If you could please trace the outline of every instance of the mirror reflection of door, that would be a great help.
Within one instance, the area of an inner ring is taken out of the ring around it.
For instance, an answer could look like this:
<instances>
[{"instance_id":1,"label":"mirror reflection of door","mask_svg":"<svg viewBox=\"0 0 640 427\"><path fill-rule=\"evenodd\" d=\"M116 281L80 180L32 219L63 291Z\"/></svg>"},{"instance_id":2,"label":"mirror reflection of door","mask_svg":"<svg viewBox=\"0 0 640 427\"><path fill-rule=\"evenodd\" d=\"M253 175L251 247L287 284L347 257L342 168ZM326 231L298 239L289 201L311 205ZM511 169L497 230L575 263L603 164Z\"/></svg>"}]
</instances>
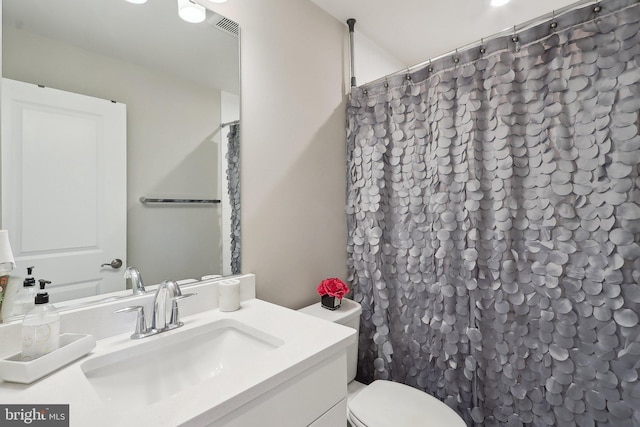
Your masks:
<instances>
[{"instance_id":1,"label":"mirror reflection of door","mask_svg":"<svg viewBox=\"0 0 640 427\"><path fill-rule=\"evenodd\" d=\"M126 104L126 214L127 239L126 254L106 256L99 263L108 263L115 258L121 258L125 266L134 266L140 271L147 287L165 280L199 279L204 276L231 274L229 219L231 215L229 202L225 198L227 177L224 156L229 128L220 125L239 119L239 28L228 25L231 21L211 11L207 11L207 20L199 24L186 23L178 16L176 1L151 1L141 4L110 0L2 0L2 77ZM205 199L224 199L220 204L142 204L140 197L150 198ZM56 278L63 271L35 264L34 277L49 279L56 284ZM26 274L21 267L11 274L20 283ZM107 266L105 274L112 272L126 286L121 269L111 271ZM101 295L107 290L96 289Z\"/></svg>"},{"instance_id":2,"label":"mirror reflection of door","mask_svg":"<svg viewBox=\"0 0 640 427\"><path fill-rule=\"evenodd\" d=\"M126 266L126 106L120 103L2 78L2 168L2 228L8 230L16 258L17 272L26 271L27 266L36 265L36 276L53 281L48 291L53 302L125 289L121 269L103 265L120 258ZM44 277L37 272L49 274Z\"/></svg>"}]
</instances>

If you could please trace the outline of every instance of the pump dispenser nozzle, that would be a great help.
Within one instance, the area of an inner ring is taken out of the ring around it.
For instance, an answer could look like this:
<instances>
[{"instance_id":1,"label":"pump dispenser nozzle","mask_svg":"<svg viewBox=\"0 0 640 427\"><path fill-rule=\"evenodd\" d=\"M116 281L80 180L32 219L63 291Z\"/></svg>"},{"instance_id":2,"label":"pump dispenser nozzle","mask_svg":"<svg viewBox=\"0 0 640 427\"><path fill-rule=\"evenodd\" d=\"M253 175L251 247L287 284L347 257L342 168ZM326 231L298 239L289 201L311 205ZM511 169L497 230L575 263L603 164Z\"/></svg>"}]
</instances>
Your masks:
<instances>
[{"instance_id":1,"label":"pump dispenser nozzle","mask_svg":"<svg viewBox=\"0 0 640 427\"><path fill-rule=\"evenodd\" d=\"M35 280L32 276L32 271L33 273L34 266L29 266L31 267L27 267L27 269L28 277L25 278L23 282L23 286L26 287L34 286L35 284Z\"/></svg>"},{"instance_id":2,"label":"pump dispenser nozzle","mask_svg":"<svg viewBox=\"0 0 640 427\"><path fill-rule=\"evenodd\" d=\"M47 304L49 301L49 296L47 292L40 292L36 295L35 300L35 304ZM49 281L44 279L40 279L39 281L41 290L44 291L46 285L52 283Z\"/></svg>"}]
</instances>

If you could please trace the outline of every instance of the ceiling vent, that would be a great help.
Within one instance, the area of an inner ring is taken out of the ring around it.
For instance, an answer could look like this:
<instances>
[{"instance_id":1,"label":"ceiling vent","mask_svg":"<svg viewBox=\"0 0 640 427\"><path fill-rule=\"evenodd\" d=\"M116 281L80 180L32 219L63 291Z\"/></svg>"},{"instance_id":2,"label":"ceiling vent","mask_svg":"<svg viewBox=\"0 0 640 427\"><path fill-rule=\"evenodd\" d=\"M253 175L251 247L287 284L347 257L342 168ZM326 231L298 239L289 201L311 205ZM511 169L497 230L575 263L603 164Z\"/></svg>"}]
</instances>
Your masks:
<instances>
[{"instance_id":1,"label":"ceiling vent","mask_svg":"<svg viewBox=\"0 0 640 427\"><path fill-rule=\"evenodd\" d=\"M239 24L234 21L224 17L216 13L209 19L206 21L212 26L223 31L224 32L238 38L239 32Z\"/></svg>"}]
</instances>

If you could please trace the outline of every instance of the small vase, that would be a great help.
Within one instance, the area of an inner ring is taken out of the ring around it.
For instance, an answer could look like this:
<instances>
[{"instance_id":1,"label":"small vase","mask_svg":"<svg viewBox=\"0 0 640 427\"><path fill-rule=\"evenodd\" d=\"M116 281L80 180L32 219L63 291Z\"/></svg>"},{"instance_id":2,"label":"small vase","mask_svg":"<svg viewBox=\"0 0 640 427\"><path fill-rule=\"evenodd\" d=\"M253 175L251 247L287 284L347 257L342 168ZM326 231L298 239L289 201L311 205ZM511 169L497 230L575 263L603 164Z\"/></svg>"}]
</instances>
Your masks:
<instances>
[{"instance_id":1,"label":"small vase","mask_svg":"<svg viewBox=\"0 0 640 427\"><path fill-rule=\"evenodd\" d=\"M322 295L321 298L321 303L322 307L331 310L335 310L339 308L341 304L341 298L335 297L328 295Z\"/></svg>"}]
</instances>

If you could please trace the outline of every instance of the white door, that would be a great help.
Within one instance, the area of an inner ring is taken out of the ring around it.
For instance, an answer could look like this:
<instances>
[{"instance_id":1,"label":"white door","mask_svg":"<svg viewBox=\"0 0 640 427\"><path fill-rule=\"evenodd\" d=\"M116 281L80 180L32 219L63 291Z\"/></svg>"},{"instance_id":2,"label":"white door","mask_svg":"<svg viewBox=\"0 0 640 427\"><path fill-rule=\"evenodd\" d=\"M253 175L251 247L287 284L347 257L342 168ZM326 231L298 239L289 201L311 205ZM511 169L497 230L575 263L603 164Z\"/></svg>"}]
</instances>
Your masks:
<instances>
[{"instance_id":1,"label":"white door","mask_svg":"<svg viewBox=\"0 0 640 427\"><path fill-rule=\"evenodd\" d=\"M8 231L17 266L13 276L24 277L28 266L35 266L34 277L52 281L48 291L53 302L125 289L123 273L126 262L126 105L110 101L2 78L0 89L2 129L1 136L2 228ZM122 260L123 269L102 265L115 259Z\"/></svg>"}]
</instances>

